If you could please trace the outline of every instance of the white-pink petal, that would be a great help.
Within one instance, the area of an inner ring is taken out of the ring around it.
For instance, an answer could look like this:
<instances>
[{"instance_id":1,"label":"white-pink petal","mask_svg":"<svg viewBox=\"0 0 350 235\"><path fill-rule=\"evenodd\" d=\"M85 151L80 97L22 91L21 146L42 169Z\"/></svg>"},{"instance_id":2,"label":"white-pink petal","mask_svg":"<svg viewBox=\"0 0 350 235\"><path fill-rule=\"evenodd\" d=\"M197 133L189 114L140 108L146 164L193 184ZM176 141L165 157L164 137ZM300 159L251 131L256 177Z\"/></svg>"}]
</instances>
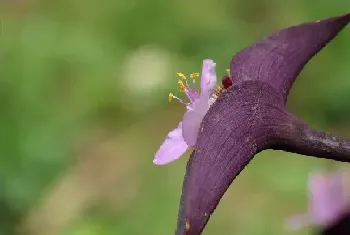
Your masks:
<instances>
[{"instance_id":1,"label":"white-pink petal","mask_svg":"<svg viewBox=\"0 0 350 235\"><path fill-rule=\"evenodd\" d=\"M183 125L182 131L183 137L188 146L194 146L196 143L201 123L203 119L209 108L209 101L206 97L202 96L193 104L193 109L188 110L185 114L182 121Z\"/></svg>"},{"instance_id":2,"label":"white-pink petal","mask_svg":"<svg viewBox=\"0 0 350 235\"><path fill-rule=\"evenodd\" d=\"M210 97L217 83L216 68L216 64L213 60L209 59L204 59L206 60L203 60L202 70L201 77L201 88L200 93L201 97L203 95Z\"/></svg>"},{"instance_id":3,"label":"white-pink petal","mask_svg":"<svg viewBox=\"0 0 350 235\"><path fill-rule=\"evenodd\" d=\"M309 200L308 204L309 208L306 213L290 217L287 222L288 229L298 229L305 226L312 225L319 225L326 226L331 224L337 220L348 208L348 201L346 196L345 187L346 182L343 180L346 180L345 172L340 171L335 173L319 172L314 172L310 174L308 187L309 191Z\"/></svg>"},{"instance_id":4,"label":"white-pink petal","mask_svg":"<svg viewBox=\"0 0 350 235\"><path fill-rule=\"evenodd\" d=\"M196 143L199 131L200 125L205 115L209 108L209 101L217 82L216 71L216 65L213 60L207 59L203 60L203 64L201 78L201 90L199 96L195 89L186 83L186 94L190 102L186 105L187 111L184 116L178 127L170 132L165 140L157 152L154 159L153 163L159 165L167 164L179 158L183 154L185 153L189 146L194 146ZM181 103L183 101L179 99Z\"/></svg>"},{"instance_id":5,"label":"white-pink petal","mask_svg":"<svg viewBox=\"0 0 350 235\"><path fill-rule=\"evenodd\" d=\"M176 128L170 132L167 136L165 140L158 150L153 161L154 164L159 165L163 165L171 162L177 159L182 155L185 153L188 148L188 146L184 140L182 134L182 123L180 122L177 128Z\"/></svg>"},{"instance_id":6,"label":"white-pink petal","mask_svg":"<svg viewBox=\"0 0 350 235\"><path fill-rule=\"evenodd\" d=\"M331 223L339 217L344 211L347 207L347 201L345 197L344 186L343 178L341 172L331 174L331 173L314 172L310 177L309 184L309 209L310 215L313 219L316 224L326 225Z\"/></svg>"},{"instance_id":7,"label":"white-pink petal","mask_svg":"<svg viewBox=\"0 0 350 235\"><path fill-rule=\"evenodd\" d=\"M212 94L217 82L216 71L216 65L213 60L205 59L203 62L201 77L201 89L199 98L193 103L191 109L186 112L183 118L183 137L186 143L190 146L194 146L196 143L201 123L205 115L209 108L209 100Z\"/></svg>"}]
</instances>

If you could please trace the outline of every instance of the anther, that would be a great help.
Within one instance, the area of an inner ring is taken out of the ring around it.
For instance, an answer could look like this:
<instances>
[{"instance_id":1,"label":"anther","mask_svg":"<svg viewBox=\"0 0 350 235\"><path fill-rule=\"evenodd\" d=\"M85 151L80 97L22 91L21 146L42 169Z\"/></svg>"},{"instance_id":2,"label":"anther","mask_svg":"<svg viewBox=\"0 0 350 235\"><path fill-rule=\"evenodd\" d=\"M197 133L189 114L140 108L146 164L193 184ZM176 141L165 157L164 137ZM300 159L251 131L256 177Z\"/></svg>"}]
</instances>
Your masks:
<instances>
[{"instance_id":1,"label":"anther","mask_svg":"<svg viewBox=\"0 0 350 235\"><path fill-rule=\"evenodd\" d=\"M179 80L178 83L179 88L181 92L185 92L185 86L181 80Z\"/></svg>"},{"instance_id":2,"label":"anther","mask_svg":"<svg viewBox=\"0 0 350 235\"><path fill-rule=\"evenodd\" d=\"M183 73L179 72L174 73L183 79L182 80L186 81L188 79L186 77Z\"/></svg>"},{"instance_id":3,"label":"anther","mask_svg":"<svg viewBox=\"0 0 350 235\"><path fill-rule=\"evenodd\" d=\"M190 78L195 79L199 77L199 73L191 73L190 76Z\"/></svg>"},{"instance_id":4,"label":"anther","mask_svg":"<svg viewBox=\"0 0 350 235\"><path fill-rule=\"evenodd\" d=\"M174 97L175 96L171 93L169 93L168 100L170 103Z\"/></svg>"}]
</instances>

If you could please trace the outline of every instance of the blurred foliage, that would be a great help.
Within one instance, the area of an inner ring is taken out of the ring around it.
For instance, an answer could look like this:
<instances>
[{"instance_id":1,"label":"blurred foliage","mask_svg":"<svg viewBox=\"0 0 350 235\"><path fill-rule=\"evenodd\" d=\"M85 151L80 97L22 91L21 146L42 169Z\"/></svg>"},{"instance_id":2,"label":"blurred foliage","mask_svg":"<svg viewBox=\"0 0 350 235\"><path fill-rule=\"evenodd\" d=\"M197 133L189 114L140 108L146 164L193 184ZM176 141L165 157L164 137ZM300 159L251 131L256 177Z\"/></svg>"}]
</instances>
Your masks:
<instances>
[{"instance_id":1,"label":"blurred foliage","mask_svg":"<svg viewBox=\"0 0 350 235\"><path fill-rule=\"evenodd\" d=\"M239 1L221 0L184 0L74 1L7 0L0 2L2 22L0 56L0 134L1 165L0 171L0 234L67 234L74 235L145 234L173 234L186 158L162 167L152 165L153 155L168 131L176 125L184 110L177 104L167 104L167 93L176 90L176 80L173 74L178 70L188 73L200 70L202 58L213 58L217 63L217 73L223 76L233 55L244 47L275 30L299 23L341 14L350 10L350 0L341 0L331 3L325 0L300 1L254 0ZM306 207L306 181L308 173L314 168L340 165L326 161L280 152L267 151L258 155L230 188L203 234L283 235L288 233L283 225L287 216ZM292 90L288 105L292 111L316 127L349 137L350 109L346 106L350 96L350 67L349 30L344 30L339 37L322 51L303 71ZM106 142L117 149L111 148L111 158L104 158L105 153L93 150L95 146Z\"/></svg>"}]
</instances>

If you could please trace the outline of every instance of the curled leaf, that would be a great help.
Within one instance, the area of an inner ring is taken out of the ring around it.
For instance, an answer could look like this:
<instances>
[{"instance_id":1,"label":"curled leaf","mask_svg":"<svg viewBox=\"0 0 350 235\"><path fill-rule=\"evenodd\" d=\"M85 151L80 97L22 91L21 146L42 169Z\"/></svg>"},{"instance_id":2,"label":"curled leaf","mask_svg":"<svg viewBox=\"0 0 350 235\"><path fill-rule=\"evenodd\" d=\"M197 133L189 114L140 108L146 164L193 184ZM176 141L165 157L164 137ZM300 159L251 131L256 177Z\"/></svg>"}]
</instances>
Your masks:
<instances>
[{"instance_id":1,"label":"curled leaf","mask_svg":"<svg viewBox=\"0 0 350 235\"><path fill-rule=\"evenodd\" d=\"M291 27L274 33L237 54L232 60L230 70L234 85L221 95L209 110L202 121L196 145L188 163L184 180L179 212L176 235L197 235L201 233L226 190L235 178L251 160L255 154L265 149L301 150L298 152L323 157L335 146L335 141L342 141L322 133L313 138L312 132L304 132L309 127L287 111L285 107L288 93L296 77L307 62L329 42L350 20L350 14ZM350 142L347 140L348 148L341 146L344 154L350 162ZM338 155L334 159L342 159ZM298 141L300 136L305 139ZM333 138L333 142L327 141Z\"/></svg>"}]
</instances>

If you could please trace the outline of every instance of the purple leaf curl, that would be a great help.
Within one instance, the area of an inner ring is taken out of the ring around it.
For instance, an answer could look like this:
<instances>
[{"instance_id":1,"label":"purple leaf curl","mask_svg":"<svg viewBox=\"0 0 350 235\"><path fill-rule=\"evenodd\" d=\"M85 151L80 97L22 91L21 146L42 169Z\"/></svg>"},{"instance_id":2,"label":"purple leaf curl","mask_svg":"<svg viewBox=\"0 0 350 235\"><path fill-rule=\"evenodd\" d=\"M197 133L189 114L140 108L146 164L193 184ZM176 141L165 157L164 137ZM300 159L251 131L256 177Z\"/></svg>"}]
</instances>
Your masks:
<instances>
[{"instance_id":1,"label":"purple leaf curl","mask_svg":"<svg viewBox=\"0 0 350 235\"><path fill-rule=\"evenodd\" d=\"M266 149L275 149L317 157L331 159L338 161L350 162L350 140L342 139L323 132L314 130L305 123L287 111L286 104L288 93L294 81L306 63L342 30L350 20L350 13L340 16L314 22L306 23L288 28L274 33L240 52L232 59L230 68L233 85L217 99L203 119L195 148L188 162L181 195L176 235L197 235L201 233L226 190L237 176L257 153Z\"/></svg>"}]
</instances>

